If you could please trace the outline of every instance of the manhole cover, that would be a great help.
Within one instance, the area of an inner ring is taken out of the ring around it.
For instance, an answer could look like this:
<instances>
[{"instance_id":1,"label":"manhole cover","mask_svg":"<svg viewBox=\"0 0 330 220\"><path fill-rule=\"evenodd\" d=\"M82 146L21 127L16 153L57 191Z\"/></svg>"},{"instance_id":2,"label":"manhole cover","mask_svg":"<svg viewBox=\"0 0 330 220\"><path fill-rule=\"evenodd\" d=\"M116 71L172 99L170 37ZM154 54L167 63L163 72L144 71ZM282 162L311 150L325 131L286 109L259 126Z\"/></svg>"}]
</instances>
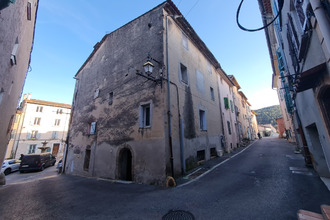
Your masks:
<instances>
[{"instance_id":1,"label":"manhole cover","mask_svg":"<svg viewBox=\"0 0 330 220\"><path fill-rule=\"evenodd\" d=\"M162 220L193 220L195 219L193 215L190 212L182 210L172 210L167 213L167 214L162 217Z\"/></svg>"}]
</instances>

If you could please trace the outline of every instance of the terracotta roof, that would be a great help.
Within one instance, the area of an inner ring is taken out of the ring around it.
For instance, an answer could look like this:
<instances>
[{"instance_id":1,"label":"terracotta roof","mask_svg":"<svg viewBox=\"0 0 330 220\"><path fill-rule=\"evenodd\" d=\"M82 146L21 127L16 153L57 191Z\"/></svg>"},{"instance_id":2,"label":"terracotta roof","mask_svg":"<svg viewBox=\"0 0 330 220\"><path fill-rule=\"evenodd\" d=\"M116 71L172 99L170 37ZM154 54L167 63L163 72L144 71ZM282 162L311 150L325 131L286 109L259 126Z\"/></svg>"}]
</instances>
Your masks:
<instances>
[{"instance_id":1,"label":"terracotta roof","mask_svg":"<svg viewBox=\"0 0 330 220\"><path fill-rule=\"evenodd\" d=\"M53 102L40 100L34 99L26 99L25 101L28 103L32 104L36 104L49 106L58 107L64 108L71 109L72 106L68 104L60 103Z\"/></svg>"}]
</instances>

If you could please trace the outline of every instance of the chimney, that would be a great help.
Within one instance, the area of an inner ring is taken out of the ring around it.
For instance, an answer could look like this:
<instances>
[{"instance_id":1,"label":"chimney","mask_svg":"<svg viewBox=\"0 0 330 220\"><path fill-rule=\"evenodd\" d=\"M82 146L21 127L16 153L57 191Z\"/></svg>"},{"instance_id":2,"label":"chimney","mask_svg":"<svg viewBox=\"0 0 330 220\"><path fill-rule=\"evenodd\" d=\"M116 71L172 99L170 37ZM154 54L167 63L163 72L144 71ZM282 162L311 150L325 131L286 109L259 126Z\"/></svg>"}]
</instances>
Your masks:
<instances>
[{"instance_id":1,"label":"chimney","mask_svg":"<svg viewBox=\"0 0 330 220\"><path fill-rule=\"evenodd\" d=\"M31 97L31 93L29 93L27 97L27 100L30 100Z\"/></svg>"},{"instance_id":2,"label":"chimney","mask_svg":"<svg viewBox=\"0 0 330 220\"><path fill-rule=\"evenodd\" d=\"M26 100L27 96L27 94L24 94L23 96L23 100Z\"/></svg>"}]
</instances>

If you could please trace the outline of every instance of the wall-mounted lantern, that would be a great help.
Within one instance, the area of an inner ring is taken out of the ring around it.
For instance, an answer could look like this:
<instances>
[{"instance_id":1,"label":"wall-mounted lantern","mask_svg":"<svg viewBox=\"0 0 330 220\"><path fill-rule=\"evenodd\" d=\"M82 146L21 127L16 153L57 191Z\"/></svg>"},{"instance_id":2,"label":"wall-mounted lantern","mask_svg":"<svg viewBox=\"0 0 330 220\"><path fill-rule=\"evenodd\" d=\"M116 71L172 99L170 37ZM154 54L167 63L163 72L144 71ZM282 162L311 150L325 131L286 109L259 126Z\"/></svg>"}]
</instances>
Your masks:
<instances>
[{"instance_id":1,"label":"wall-mounted lantern","mask_svg":"<svg viewBox=\"0 0 330 220\"><path fill-rule=\"evenodd\" d=\"M150 54L148 54L147 61L143 64L144 72L144 73L138 70L136 70L136 74L143 77L148 79L149 80L153 81L162 85L163 76L162 71L162 66L160 62L156 60L151 57L150 58ZM154 61L158 63L160 67L159 74L159 76L154 76L155 74L153 76L154 64L150 61Z\"/></svg>"}]
</instances>

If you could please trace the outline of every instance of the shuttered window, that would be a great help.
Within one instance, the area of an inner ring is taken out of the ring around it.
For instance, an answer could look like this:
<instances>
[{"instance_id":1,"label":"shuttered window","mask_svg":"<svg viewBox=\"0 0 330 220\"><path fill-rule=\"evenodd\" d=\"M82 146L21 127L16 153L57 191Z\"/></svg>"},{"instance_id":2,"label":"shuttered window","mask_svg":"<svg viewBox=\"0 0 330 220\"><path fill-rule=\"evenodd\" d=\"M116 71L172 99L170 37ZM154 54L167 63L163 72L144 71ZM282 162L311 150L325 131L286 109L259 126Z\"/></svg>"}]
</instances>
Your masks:
<instances>
[{"instance_id":1,"label":"shuttered window","mask_svg":"<svg viewBox=\"0 0 330 220\"><path fill-rule=\"evenodd\" d=\"M229 109L229 104L228 97L224 97L224 101L225 109Z\"/></svg>"}]
</instances>

